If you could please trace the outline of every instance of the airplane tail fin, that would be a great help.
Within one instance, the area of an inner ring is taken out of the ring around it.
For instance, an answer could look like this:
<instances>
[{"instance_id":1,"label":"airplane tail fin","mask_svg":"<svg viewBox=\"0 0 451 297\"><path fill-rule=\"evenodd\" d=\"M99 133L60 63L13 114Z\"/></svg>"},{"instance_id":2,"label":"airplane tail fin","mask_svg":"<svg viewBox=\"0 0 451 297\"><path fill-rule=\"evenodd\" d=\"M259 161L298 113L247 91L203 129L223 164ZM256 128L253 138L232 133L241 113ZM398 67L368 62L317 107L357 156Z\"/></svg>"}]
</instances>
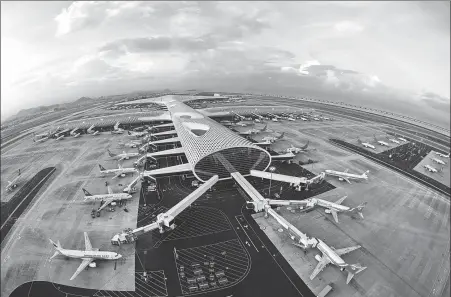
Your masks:
<instances>
[{"instance_id":1,"label":"airplane tail fin","mask_svg":"<svg viewBox=\"0 0 451 297\"><path fill-rule=\"evenodd\" d=\"M84 193L85 197L93 196L93 195L89 193L86 189L82 188L82 189Z\"/></svg>"},{"instance_id":2,"label":"airplane tail fin","mask_svg":"<svg viewBox=\"0 0 451 297\"><path fill-rule=\"evenodd\" d=\"M309 144L309 139L306 144L302 147L300 148L305 149L307 148Z\"/></svg>"},{"instance_id":3,"label":"airplane tail fin","mask_svg":"<svg viewBox=\"0 0 451 297\"><path fill-rule=\"evenodd\" d=\"M98 164L100 171L105 171L106 170L102 165Z\"/></svg>"},{"instance_id":4,"label":"airplane tail fin","mask_svg":"<svg viewBox=\"0 0 451 297\"><path fill-rule=\"evenodd\" d=\"M370 170L365 171L362 175L367 178L368 176L366 175L370 172L369 171Z\"/></svg>"},{"instance_id":5,"label":"airplane tail fin","mask_svg":"<svg viewBox=\"0 0 451 297\"><path fill-rule=\"evenodd\" d=\"M110 157L113 157L117 155L112 153L111 152L108 148L107 151Z\"/></svg>"},{"instance_id":6,"label":"airplane tail fin","mask_svg":"<svg viewBox=\"0 0 451 297\"><path fill-rule=\"evenodd\" d=\"M367 268L368 267L364 267L357 263L358 264L351 264L349 265L345 268L348 273L347 279L346 282L348 285L349 283L355 275L361 272Z\"/></svg>"},{"instance_id":7,"label":"airplane tail fin","mask_svg":"<svg viewBox=\"0 0 451 297\"><path fill-rule=\"evenodd\" d=\"M362 211L366 206L367 204L367 202L365 202L361 204L356 207L352 208L352 210L350 211L357 213L363 220L364 218Z\"/></svg>"}]
</instances>

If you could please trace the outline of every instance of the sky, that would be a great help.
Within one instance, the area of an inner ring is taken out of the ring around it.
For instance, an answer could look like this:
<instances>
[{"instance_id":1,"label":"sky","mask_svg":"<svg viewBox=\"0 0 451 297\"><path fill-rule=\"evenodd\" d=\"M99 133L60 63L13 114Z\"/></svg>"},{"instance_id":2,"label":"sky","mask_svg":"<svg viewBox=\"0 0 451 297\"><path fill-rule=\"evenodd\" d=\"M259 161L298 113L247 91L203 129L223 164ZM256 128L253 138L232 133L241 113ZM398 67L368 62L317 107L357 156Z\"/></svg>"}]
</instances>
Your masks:
<instances>
[{"instance_id":1,"label":"sky","mask_svg":"<svg viewBox=\"0 0 451 297\"><path fill-rule=\"evenodd\" d=\"M366 105L380 103L387 108L397 106L401 111L427 114L431 118L442 118L449 123L450 81L450 2L365 2L361 1L343 2L193 2L139 2L100 2L94 1L72 2L31 2L1 1L1 119L12 115L25 108L73 101L82 96L94 97L141 90L164 89L192 89L290 93L296 95L310 94L337 100L348 100Z\"/></svg>"}]
</instances>

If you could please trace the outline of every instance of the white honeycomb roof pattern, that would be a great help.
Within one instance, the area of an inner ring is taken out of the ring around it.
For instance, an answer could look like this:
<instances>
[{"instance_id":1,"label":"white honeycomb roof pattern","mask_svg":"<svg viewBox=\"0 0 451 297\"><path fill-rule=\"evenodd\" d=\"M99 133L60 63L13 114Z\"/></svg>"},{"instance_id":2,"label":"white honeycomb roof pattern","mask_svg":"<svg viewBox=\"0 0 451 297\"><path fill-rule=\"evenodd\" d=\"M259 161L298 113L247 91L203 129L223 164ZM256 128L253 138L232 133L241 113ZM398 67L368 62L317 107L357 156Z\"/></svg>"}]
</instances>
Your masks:
<instances>
[{"instance_id":1,"label":"white honeycomb roof pattern","mask_svg":"<svg viewBox=\"0 0 451 297\"><path fill-rule=\"evenodd\" d=\"M195 168L195 164L204 157L221 150L229 148L244 147L248 147L260 150L268 154L268 152L244 138L233 132L229 129L202 114L181 102L176 101L176 95L169 95L161 100L166 102L173 121L174 126L183 147L184 147L186 156L193 169ZM189 127L203 127L208 126L209 128L205 133L200 136L195 136L189 129Z\"/></svg>"}]
</instances>

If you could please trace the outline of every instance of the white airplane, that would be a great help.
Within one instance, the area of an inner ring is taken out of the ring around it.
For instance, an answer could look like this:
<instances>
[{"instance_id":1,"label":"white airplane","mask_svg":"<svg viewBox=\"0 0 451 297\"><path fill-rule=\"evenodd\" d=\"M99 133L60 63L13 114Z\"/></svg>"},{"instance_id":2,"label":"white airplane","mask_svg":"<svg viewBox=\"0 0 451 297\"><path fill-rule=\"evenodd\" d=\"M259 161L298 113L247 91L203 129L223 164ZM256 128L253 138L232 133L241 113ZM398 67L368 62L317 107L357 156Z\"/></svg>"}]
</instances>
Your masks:
<instances>
[{"instance_id":1,"label":"white airplane","mask_svg":"<svg viewBox=\"0 0 451 297\"><path fill-rule=\"evenodd\" d=\"M368 178L367 174L369 173L369 170L361 174L362 175L348 173L348 169L347 169L343 172L342 172L331 170L325 170L326 175L337 176L341 182L344 180L351 184L350 179L354 179L358 180L360 179L367 180Z\"/></svg>"},{"instance_id":2,"label":"white airplane","mask_svg":"<svg viewBox=\"0 0 451 297\"><path fill-rule=\"evenodd\" d=\"M399 144L401 143L397 140L395 139L390 139L388 140L394 143Z\"/></svg>"},{"instance_id":3,"label":"white airplane","mask_svg":"<svg viewBox=\"0 0 451 297\"><path fill-rule=\"evenodd\" d=\"M257 123L261 123L263 121L258 118L256 118L253 120Z\"/></svg>"},{"instance_id":4,"label":"white airplane","mask_svg":"<svg viewBox=\"0 0 451 297\"><path fill-rule=\"evenodd\" d=\"M60 140L64 138L64 135L61 135L57 137L56 140Z\"/></svg>"},{"instance_id":5,"label":"white airplane","mask_svg":"<svg viewBox=\"0 0 451 297\"><path fill-rule=\"evenodd\" d=\"M133 148L137 148L138 146L142 144L142 142L140 141L130 141L130 142L123 144L122 142L121 144L127 147Z\"/></svg>"},{"instance_id":6,"label":"white airplane","mask_svg":"<svg viewBox=\"0 0 451 297\"><path fill-rule=\"evenodd\" d=\"M434 153L440 157L445 158L449 158L450 157L450 153L447 154L449 155L447 155L437 152Z\"/></svg>"},{"instance_id":7,"label":"white airplane","mask_svg":"<svg viewBox=\"0 0 451 297\"><path fill-rule=\"evenodd\" d=\"M21 173L19 168L18 174L12 181L8 181L8 185L6 187L6 191L9 192L16 188L17 188L18 185L21 179Z\"/></svg>"},{"instance_id":8,"label":"white airplane","mask_svg":"<svg viewBox=\"0 0 451 297\"><path fill-rule=\"evenodd\" d=\"M87 129L87 133L92 135L95 136L99 134L99 131L98 130L96 131L93 130L95 126L94 124L90 126L91 127Z\"/></svg>"},{"instance_id":9,"label":"white airplane","mask_svg":"<svg viewBox=\"0 0 451 297\"><path fill-rule=\"evenodd\" d=\"M58 137L63 134L69 131L70 131L70 130L66 128L66 129L63 130L54 134L56 135L54 136Z\"/></svg>"},{"instance_id":10,"label":"white airplane","mask_svg":"<svg viewBox=\"0 0 451 297\"><path fill-rule=\"evenodd\" d=\"M239 132L240 135L251 135L260 133L266 131L267 127L267 125L266 125L261 129L251 129L243 132Z\"/></svg>"},{"instance_id":11,"label":"white airplane","mask_svg":"<svg viewBox=\"0 0 451 297\"><path fill-rule=\"evenodd\" d=\"M70 135L74 136L75 134L76 136L76 131L80 128L77 127L73 129L70 133ZM78 134L80 134L79 132Z\"/></svg>"},{"instance_id":12,"label":"white airplane","mask_svg":"<svg viewBox=\"0 0 451 297\"><path fill-rule=\"evenodd\" d=\"M325 212L332 215L336 223L339 223L338 218L338 213L343 213L351 216L358 215L363 219L364 217L362 211L366 206L368 202L365 202L353 208L346 206L340 204L348 197L346 195L335 202L331 202L326 200L315 198L310 198L305 200L309 205L313 205L313 207L319 206L325 208Z\"/></svg>"},{"instance_id":13,"label":"white airplane","mask_svg":"<svg viewBox=\"0 0 451 297\"><path fill-rule=\"evenodd\" d=\"M361 138L358 138L358 142L364 146L365 147L369 148L376 149L375 146L369 143L363 142L359 139Z\"/></svg>"},{"instance_id":14,"label":"white airplane","mask_svg":"<svg viewBox=\"0 0 451 297\"><path fill-rule=\"evenodd\" d=\"M113 193L110 187L108 185L108 194L103 194L93 195L89 193L86 189L82 188L83 191L85 196L84 201L88 200L95 201L99 201L103 202L97 211L99 212L104 208L110 204L115 201L127 200L132 198L132 195L127 193Z\"/></svg>"},{"instance_id":15,"label":"white airplane","mask_svg":"<svg viewBox=\"0 0 451 297\"><path fill-rule=\"evenodd\" d=\"M264 142L268 142L273 143L278 140L282 139L284 136L284 132L282 132L279 136L275 137L273 136L269 136L265 137L262 139Z\"/></svg>"},{"instance_id":16,"label":"white airplane","mask_svg":"<svg viewBox=\"0 0 451 297\"><path fill-rule=\"evenodd\" d=\"M295 121L295 119L291 117L287 117L287 120L291 121Z\"/></svg>"},{"instance_id":17,"label":"white airplane","mask_svg":"<svg viewBox=\"0 0 451 297\"><path fill-rule=\"evenodd\" d=\"M114 179L120 176L123 177L127 174L130 173L140 172L135 168L123 168L119 163L118 165L118 169L106 169L102 166L99 164L100 173L103 175L113 173L116 175L111 179Z\"/></svg>"},{"instance_id":18,"label":"white airplane","mask_svg":"<svg viewBox=\"0 0 451 297\"><path fill-rule=\"evenodd\" d=\"M38 143L45 141L50 137L43 137L37 140L34 138L33 137L33 142Z\"/></svg>"},{"instance_id":19,"label":"white airplane","mask_svg":"<svg viewBox=\"0 0 451 297\"><path fill-rule=\"evenodd\" d=\"M398 137L398 139L404 142L407 142L407 140L401 137Z\"/></svg>"},{"instance_id":20,"label":"white airplane","mask_svg":"<svg viewBox=\"0 0 451 297\"><path fill-rule=\"evenodd\" d=\"M437 158L432 158L433 161L437 163L442 165L446 165L447 163L442 160L441 160Z\"/></svg>"},{"instance_id":21,"label":"white airplane","mask_svg":"<svg viewBox=\"0 0 451 297\"><path fill-rule=\"evenodd\" d=\"M128 153L124 151L123 152L122 154L114 154L109 151L109 149L107 149L108 152L110 157L113 159L117 159L119 161L123 161L121 160L127 159L127 160L131 157L135 157L139 156L139 153Z\"/></svg>"},{"instance_id":22,"label":"white airplane","mask_svg":"<svg viewBox=\"0 0 451 297\"><path fill-rule=\"evenodd\" d=\"M438 170L433 167L429 165L424 165L425 169L426 169L430 172L434 173L438 172L436 171Z\"/></svg>"},{"instance_id":23,"label":"white airplane","mask_svg":"<svg viewBox=\"0 0 451 297\"><path fill-rule=\"evenodd\" d=\"M310 280L313 280L328 264L332 264L339 267L341 271L347 270L348 274L346 282L347 284L351 281L355 274L359 273L366 269L366 267L363 267L359 264L348 264L339 256L341 256L355 250L359 249L361 246L359 245L347 248L337 249L330 247L321 240L317 238L318 242L316 246L323 256L317 255L316 254L315 259L319 262L310 276Z\"/></svg>"},{"instance_id":24,"label":"white airplane","mask_svg":"<svg viewBox=\"0 0 451 297\"><path fill-rule=\"evenodd\" d=\"M384 146L389 146L389 144L383 141L378 140L377 142L381 145Z\"/></svg>"},{"instance_id":25,"label":"white airplane","mask_svg":"<svg viewBox=\"0 0 451 297\"><path fill-rule=\"evenodd\" d=\"M121 128L119 128L119 126L120 122L117 122L114 127L114 130L110 132L113 134L123 134L124 132L125 131Z\"/></svg>"},{"instance_id":26,"label":"white airplane","mask_svg":"<svg viewBox=\"0 0 451 297\"><path fill-rule=\"evenodd\" d=\"M95 136L99 134L99 131L96 131L91 134L91 135Z\"/></svg>"},{"instance_id":27,"label":"white airplane","mask_svg":"<svg viewBox=\"0 0 451 297\"><path fill-rule=\"evenodd\" d=\"M73 258L81 259L82 261L80 265L70 279L71 280L77 277L79 273L85 269L88 265L93 268L96 267L94 260L115 260L119 259L123 256L115 252L101 251L97 248L93 248L86 232L84 232L85 244L85 250L72 250L64 249L58 240L57 244L50 239L49 240L56 250L54 254L50 259L51 260L55 257L60 254L66 257Z\"/></svg>"},{"instance_id":28,"label":"white airplane","mask_svg":"<svg viewBox=\"0 0 451 297\"><path fill-rule=\"evenodd\" d=\"M299 118L303 121L307 121L307 119L303 117L301 117Z\"/></svg>"},{"instance_id":29,"label":"white airplane","mask_svg":"<svg viewBox=\"0 0 451 297\"><path fill-rule=\"evenodd\" d=\"M81 134L82 133L77 133L72 135L74 136L72 137L76 138L80 136Z\"/></svg>"},{"instance_id":30,"label":"white airplane","mask_svg":"<svg viewBox=\"0 0 451 297\"><path fill-rule=\"evenodd\" d=\"M248 125L245 123L240 121L240 122L235 123L234 125L239 126L245 127Z\"/></svg>"},{"instance_id":31,"label":"white airplane","mask_svg":"<svg viewBox=\"0 0 451 297\"><path fill-rule=\"evenodd\" d=\"M295 147L292 144L291 147L284 150L285 151L282 151L287 153L291 152L295 154L302 152L305 152L309 144L309 140L304 146L299 148Z\"/></svg>"},{"instance_id":32,"label":"white airplane","mask_svg":"<svg viewBox=\"0 0 451 297\"><path fill-rule=\"evenodd\" d=\"M147 134L149 133L146 131L141 132L127 131L129 136L134 137L142 137L146 135Z\"/></svg>"}]
</instances>

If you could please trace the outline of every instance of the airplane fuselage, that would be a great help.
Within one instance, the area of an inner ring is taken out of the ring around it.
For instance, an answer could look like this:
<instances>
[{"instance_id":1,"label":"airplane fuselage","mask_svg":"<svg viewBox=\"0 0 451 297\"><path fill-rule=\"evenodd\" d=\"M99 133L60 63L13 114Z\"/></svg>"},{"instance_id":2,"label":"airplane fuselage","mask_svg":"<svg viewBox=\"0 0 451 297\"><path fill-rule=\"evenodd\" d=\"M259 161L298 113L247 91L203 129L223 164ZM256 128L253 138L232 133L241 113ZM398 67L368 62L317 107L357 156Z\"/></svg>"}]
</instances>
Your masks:
<instances>
[{"instance_id":1,"label":"airplane fuselage","mask_svg":"<svg viewBox=\"0 0 451 297\"><path fill-rule=\"evenodd\" d=\"M350 208L347 206L346 206L321 199L315 198L317 202L317 205L320 206L327 208L329 208L337 211L338 212L348 211Z\"/></svg>"},{"instance_id":2,"label":"airplane fuselage","mask_svg":"<svg viewBox=\"0 0 451 297\"><path fill-rule=\"evenodd\" d=\"M98 195L86 196L84 197L88 200L101 201L108 199L119 200L124 200L131 199L132 197L131 195L123 193L118 193L114 194L106 194Z\"/></svg>"},{"instance_id":3,"label":"airplane fuselage","mask_svg":"<svg viewBox=\"0 0 451 297\"><path fill-rule=\"evenodd\" d=\"M104 251L87 251L77 250L59 249L60 253L66 257L82 259L86 258L89 259L89 258L105 260L115 260L120 258L121 257L118 253L114 252Z\"/></svg>"},{"instance_id":4,"label":"airplane fuselage","mask_svg":"<svg viewBox=\"0 0 451 297\"><path fill-rule=\"evenodd\" d=\"M318 244L316 245L317 249L323 253L323 258L324 256L328 258L329 258L330 262L335 265L340 267L344 267L349 265L331 248L321 240L317 239L318 240Z\"/></svg>"},{"instance_id":5,"label":"airplane fuselage","mask_svg":"<svg viewBox=\"0 0 451 297\"><path fill-rule=\"evenodd\" d=\"M329 175L346 178L351 179L367 179L362 175L353 174L345 172L340 172L332 170L325 170L325 172L328 176Z\"/></svg>"},{"instance_id":6,"label":"airplane fuselage","mask_svg":"<svg viewBox=\"0 0 451 297\"><path fill-rule=\"evenodd\" d=\"M109 169L101 171L99 171L103 174L117 173L120 172L124 174L129 173L137 172L138 171L134 168L123 168L119 169Z\"/></svg>"}]
</instances>

